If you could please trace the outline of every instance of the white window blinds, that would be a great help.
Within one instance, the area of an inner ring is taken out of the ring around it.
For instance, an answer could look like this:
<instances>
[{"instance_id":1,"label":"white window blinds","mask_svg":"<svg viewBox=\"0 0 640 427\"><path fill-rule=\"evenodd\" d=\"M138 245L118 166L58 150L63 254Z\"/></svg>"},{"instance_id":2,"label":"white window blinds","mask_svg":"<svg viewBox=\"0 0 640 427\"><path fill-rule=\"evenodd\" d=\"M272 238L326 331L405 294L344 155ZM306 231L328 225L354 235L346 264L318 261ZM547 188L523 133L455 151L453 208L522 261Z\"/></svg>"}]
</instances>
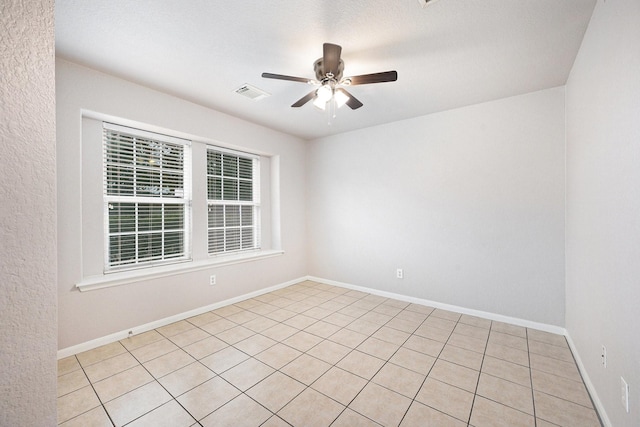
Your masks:
<instances>
[{"instance_id":1,"label":"white window blinds","mask_svg":"<svg viewBox=\"0 0 640 427\"><path fill-rule=\"evenodd\" d=\"M213 255L256 249L260 249L260 204L259 157L254 155L226 150L214 147L207 147L208 251Z\"/></svg>"},{"instance_id":2,"label":"white window blinds","mask_svg":"<svg viewBox=\"0 0 640 427\"><path fill-rule=\"evenodd\" d=\"M188 259L190 255L190 224L191 176L190 141L111 124L103 123L104 163L105 267L105 271L153 265Z\"/></svg>"}]
</instances>

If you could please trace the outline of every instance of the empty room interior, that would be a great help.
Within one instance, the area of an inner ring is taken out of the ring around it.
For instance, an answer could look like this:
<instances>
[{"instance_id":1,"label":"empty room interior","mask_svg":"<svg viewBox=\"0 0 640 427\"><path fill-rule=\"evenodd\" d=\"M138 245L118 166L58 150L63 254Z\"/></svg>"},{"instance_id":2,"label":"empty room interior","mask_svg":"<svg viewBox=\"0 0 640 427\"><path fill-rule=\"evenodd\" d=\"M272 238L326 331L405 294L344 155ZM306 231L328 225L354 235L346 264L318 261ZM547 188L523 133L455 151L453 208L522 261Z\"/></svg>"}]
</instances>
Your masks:
<instances>
[{"instance_id":1,"label":"empty room interior","mask_svg":"<svg viewBox=\"0 0 640 427\"><path fill-rule=\"evenodd\" d=\"M125 2L65 0L10 1L2 7L2 157L2 192L9 201L2 206L1 372L3 379L0 425L67 426L469 426L639 426L640 417L640 3L636 0L397 0L237 2Z\"/></svg>"}]
</instances>

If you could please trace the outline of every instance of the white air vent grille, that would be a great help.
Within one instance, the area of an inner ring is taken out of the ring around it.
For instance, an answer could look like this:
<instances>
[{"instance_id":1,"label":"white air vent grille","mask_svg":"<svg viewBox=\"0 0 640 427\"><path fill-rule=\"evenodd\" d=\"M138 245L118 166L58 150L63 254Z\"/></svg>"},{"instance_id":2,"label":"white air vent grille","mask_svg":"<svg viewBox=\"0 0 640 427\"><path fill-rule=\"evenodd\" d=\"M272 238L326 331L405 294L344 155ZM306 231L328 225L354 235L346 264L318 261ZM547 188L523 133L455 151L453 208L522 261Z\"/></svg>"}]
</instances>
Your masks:
<instances>
[{"instance_id":1,"label":"white air vent grille","mask_svg":"<svg viewBox=\"0 0 640 427\"><path fill-rule=\"evenodd\" d=\"M239 94L255 101L262 99L266 97L270 96L270 94L249 84L245 84L235 90L235 93Z\"/></svg>"}]
</instances>

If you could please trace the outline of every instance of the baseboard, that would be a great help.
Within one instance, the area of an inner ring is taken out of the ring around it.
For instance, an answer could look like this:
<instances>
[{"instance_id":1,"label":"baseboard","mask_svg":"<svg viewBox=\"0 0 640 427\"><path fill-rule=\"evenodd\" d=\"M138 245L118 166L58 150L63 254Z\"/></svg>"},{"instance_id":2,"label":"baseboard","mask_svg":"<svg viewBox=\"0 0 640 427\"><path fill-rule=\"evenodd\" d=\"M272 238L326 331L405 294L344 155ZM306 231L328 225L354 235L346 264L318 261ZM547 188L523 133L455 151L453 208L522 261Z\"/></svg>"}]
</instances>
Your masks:
<instances>
[{"instance_id":1,"label":"baseboard","mask_svg":"<svg viewBox=\"0 0 640 427\"><path fill-rule=\"evenodd\" d=\"M596 410L604 427L612 427L612 423L609 419L604 407L592 382L581 359L573 341L568 331L565 335L569 346L572 352L581 375Z\"/></svg>"},{"instance_id":2,"label":"baseboard","mask_svg":"<svg viewBox=\"0 0 640 427\"><path fill-rule=\"evenodd\" d=\"M523 319L477 310L467 308L409 296L374 289L335 281L311 276L307 276L307 280L325 284L364 292L376 295L412 303L429 306L459 313L512 324L529 328L562 335L566 335L566 329L562 327L548 324L540 323Z\"/></svg>"},{"instance_id":3,"label":"baseboard","mask_svg":"<svg viewBox=\"0 0 640 427\"><path fill-rule=\"evenodd\" d=\"M270 292L287 287L306 280L306 276L266 288L225 300L192 310L178 314L145 324L137 326L73 346L58 350L56 358L60 359L118 341L128 337L131 330L135 335L145 332L210 311Z\"/></svg>"}]
</instances>

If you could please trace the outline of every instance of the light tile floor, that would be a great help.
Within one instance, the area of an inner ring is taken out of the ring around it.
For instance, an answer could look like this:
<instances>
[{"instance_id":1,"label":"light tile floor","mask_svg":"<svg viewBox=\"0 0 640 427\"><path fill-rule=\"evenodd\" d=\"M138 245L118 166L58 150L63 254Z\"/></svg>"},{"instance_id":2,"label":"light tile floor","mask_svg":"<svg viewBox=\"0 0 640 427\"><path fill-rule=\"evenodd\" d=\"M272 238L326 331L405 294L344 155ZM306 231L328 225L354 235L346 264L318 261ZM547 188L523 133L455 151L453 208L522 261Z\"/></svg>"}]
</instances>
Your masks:
<instances>
[{"instance_id":1,"label":"light tile floor","mask_svg":"<svg viewBox=\"0 0 640 427\"><path fill-rule=\"evenodd\" d=\"M234 426L305 426L474 426L569 426L601 426L566 341L563 336L312 282L303 282L58 361L58 421L60 426Z\"/></svg>"}]
</instances>

